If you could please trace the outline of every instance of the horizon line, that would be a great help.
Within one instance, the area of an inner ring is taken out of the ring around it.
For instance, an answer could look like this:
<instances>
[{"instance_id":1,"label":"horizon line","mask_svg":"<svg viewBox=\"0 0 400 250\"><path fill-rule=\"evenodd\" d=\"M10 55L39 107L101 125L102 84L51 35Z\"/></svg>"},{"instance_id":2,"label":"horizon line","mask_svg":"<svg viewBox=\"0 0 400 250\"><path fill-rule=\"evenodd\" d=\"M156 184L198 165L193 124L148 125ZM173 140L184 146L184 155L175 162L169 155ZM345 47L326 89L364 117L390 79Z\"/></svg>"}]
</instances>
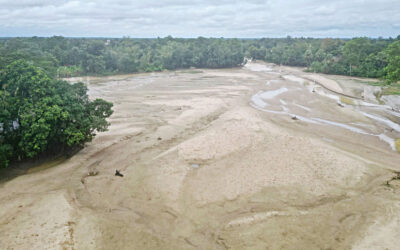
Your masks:
<instances>
[{"instance_id":1,"label":"horizon line","mask_svg":"<svg viewBox=\"0 0 400 250\"><path fill-rule=\"evenodd\" d=\"M170 35L162 37L159 36L155 37L144 37L136 36L138 37L128 36L67 36L59 35L37 36L36 35L30 36L0 36L0 39L21 38L47 38L58 37L78 39L80 38L97 39L156 39L164 39L170 37L176 39L196 39L200 38L213 39L247 39L251 40L260 39L284 39L288 38L299 39L352 39L357 38L380 39L397 39L400 37L400 33L397 37L387 36L388 37L383 36L379 36L375 37L371 36L356 36L352 37L326 36L327 37L321 36L312 37L310 36L293 36L289 35L285 36L274 36L266 37L268 36L260 37L226 37L220 36L222 37L213 36L181 37L175 36Z\"/></svg>"}]
</instances>

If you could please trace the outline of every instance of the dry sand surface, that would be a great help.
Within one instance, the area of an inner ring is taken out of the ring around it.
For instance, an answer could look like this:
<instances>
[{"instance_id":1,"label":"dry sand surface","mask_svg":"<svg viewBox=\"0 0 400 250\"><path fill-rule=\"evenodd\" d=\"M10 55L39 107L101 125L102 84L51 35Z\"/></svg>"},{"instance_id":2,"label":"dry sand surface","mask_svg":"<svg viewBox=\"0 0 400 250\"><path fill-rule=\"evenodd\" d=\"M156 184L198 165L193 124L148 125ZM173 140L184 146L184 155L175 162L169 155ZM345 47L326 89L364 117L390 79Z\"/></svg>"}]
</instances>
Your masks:
<instances>
[{"instance_id":1,"label":"dry sand surface","mask_svg":"<svg viewBox=\"0 0 400 250\"><path fill-rule=\"evenodd\" d=\"M397 249L400 235L400 180L390 180L400 168L400 158L393 141L400 137L399 115L387 106L368 103L358 99L344 99L336 93L346 93L346 89L334 80L322 75L304 73L299 69L252 62L242 68L218 70L193 70L80 79L88 84L90 96L103 98L115 104L109 131L100 134L84 149L72 157L50 168L39 166L26 174L0 184L0 249ZM117 168L125 177L113 176ZM96 176L88 176L92 171L99 171Z\"/></svg>"}]
</instances>

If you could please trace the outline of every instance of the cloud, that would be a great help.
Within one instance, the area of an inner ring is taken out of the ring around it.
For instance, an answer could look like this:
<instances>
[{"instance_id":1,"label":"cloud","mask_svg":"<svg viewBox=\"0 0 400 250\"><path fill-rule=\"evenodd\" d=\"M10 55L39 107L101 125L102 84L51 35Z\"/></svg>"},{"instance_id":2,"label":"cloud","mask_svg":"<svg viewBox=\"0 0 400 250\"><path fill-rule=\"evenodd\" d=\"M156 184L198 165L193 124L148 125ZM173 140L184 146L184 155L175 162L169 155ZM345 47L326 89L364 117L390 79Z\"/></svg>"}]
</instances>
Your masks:
<instances>
[{"instance_id":1,"label":"cloud","mask_svg":"<svg viewBox=\"0 0 400 250\"><path fill-rule=\"evenodd\" d=\"M248 0L244 1L232 0L147 0L96 0L0 0L0 36L41 36L62 35L67 36L154 37L171 35L177 37L195 37L199 36L226 37L281 37L286 36L343 37L366 36L379 37L397 36L399 32L400 18L400 0L333 0L329 1L319 0Z\"/></svg>"}]
</instances>

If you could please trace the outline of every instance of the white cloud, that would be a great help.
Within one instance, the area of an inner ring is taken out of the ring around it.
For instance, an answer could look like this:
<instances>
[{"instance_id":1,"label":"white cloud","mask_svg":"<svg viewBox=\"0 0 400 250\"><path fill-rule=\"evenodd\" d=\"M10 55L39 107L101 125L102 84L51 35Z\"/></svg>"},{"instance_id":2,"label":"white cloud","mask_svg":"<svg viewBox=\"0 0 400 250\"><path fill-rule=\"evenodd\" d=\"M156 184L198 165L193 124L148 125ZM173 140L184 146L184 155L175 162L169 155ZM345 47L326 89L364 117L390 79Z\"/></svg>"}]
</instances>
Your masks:
<instances>
[{"instance_id":1,"label":"white cloud","mask_svg":"<svg viewBox=\"0 0 400 250\"><path fill-rule=\"evenodd\" d=\"M400 21L400 0L333 0L329 1L319 0L251 0L242 1L234 0L161 0L137 1L120 0L0 0L0 36L48 36L55 35L74 36L153 37L170 35L178 37L195 37L199 36L228 37L282 37L288 35L294 36L337 37L370 36L374 37L383 36L398 36Z\"/></svg>"}]
</instances>

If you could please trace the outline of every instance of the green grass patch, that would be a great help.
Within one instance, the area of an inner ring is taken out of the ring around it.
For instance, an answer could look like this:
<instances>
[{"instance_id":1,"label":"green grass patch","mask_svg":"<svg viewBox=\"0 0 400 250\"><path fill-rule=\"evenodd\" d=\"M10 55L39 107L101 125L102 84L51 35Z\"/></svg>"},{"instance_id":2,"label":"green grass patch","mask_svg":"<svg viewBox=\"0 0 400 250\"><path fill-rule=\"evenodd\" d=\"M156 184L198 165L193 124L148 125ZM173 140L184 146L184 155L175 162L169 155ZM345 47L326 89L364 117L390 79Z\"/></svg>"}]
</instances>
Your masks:
<instances>
[{"instance_id":1,"label":"green grass patch","mask_svg":"<svg viewBox=\"0 0 400 250\"><path fill-rule=\"evenodd\" d=\"M400 85L398 84L394 85L390 85L386 87L384 87L382 91L382 95L400 95Z\"/></svg>"},{"instance_id":2,"label":"green grass patch","mask_svg":"<svg viewBox=\"0 0 400 250\"><path fill-rule=\"evenodd\" d=\"M342 96L340 96L340 102L341 102L348 105L354 105L354 103L352 99Z\"/></svg>"},{"instance_id":3,"label":"green grass patch","mask_svg":"<svg viewBox=\"0 0 400 250\"><path fill-rule=\"evenodd\" d=\"M396 150L400 153L400 138L396 140L395 143Z\"/></svg>"},{"instance_id":4,"label":"green grass patch","mask_svg":"<svg viewBox=\"0 0 400 250\"><path fill-rule=\"evenodd\" d=\"M382 94L382 92L376 92L378 93L374 93L374 95L376 98L376 99L379 103L379 104L383 105L385 103L381 100Z\"/></svg>"},{"instance_id":5,"label":"green grass patch","mask_svg":"<svg viewBox=\"0 0 400 250\"><path fill-rule=\"evenodd\" d=\"M383 86L387 85L387 83L383 81L375 81L377 82L373 81L361 81L358 83L374 86Z\"/></svg>"}]
</instances>

